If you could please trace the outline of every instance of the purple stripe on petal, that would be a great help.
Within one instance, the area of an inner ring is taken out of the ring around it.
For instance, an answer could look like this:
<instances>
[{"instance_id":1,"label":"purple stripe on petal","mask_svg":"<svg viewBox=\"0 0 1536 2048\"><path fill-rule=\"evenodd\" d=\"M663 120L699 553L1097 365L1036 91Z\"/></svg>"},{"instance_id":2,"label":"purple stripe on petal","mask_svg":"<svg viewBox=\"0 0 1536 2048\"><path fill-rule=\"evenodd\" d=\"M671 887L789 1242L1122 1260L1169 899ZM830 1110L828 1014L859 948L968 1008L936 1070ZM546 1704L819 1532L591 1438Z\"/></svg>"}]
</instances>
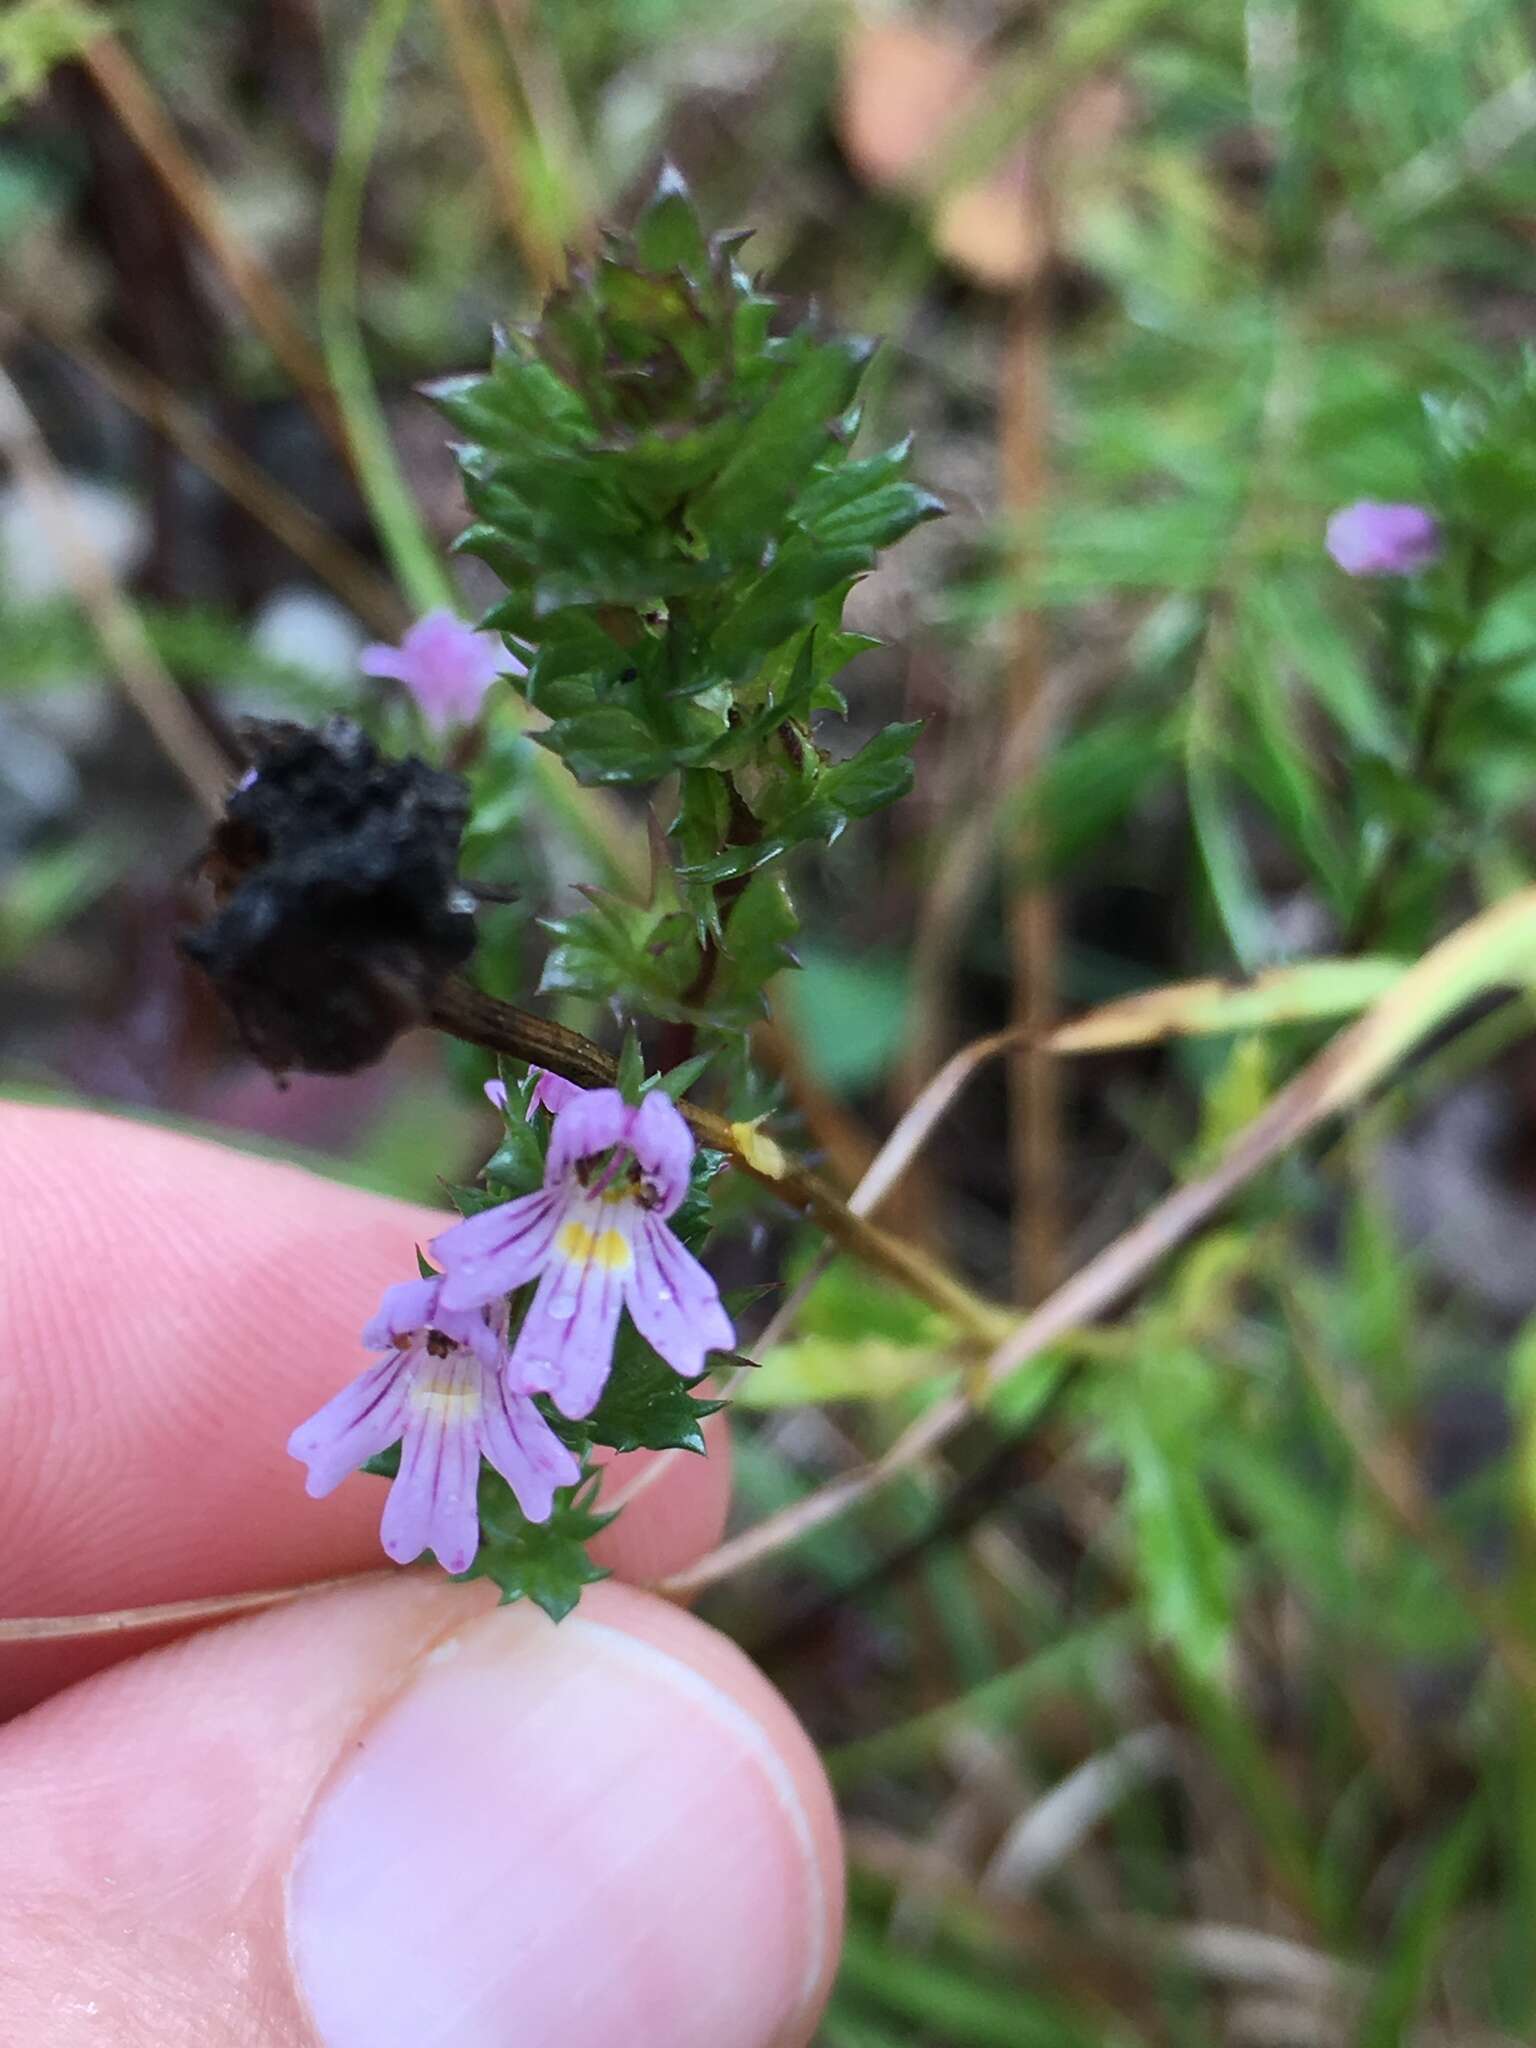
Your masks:
<instances>
[{"instance_id":1,"label":"purple stripe on petal","mask_svg":"<svg viewBox=\"0 0 1536 2048\"><path fill-rule=\"evenodd\" d=\"M483 1393L481 1367L460 1350L443 1360L422 1353L407 1407L399 1472L392 1486L380 1525L384 1552L398 1563L409 1563L429 1547L450 1573L467 1570L479 1545L477 1493L482 1418L479 1406L460 1405L462 1395Z\"/></svg>"},{"instance_id":2,"label":"purple stripe on petal","mask_svg":"<svg viewBox=\"0 0 1536 2048\"><path fill-rule=\"evenodd\" d=\"M534 1109L542 1108L554 1116L585 1092L579 1085L531 1063L528 1070L536 1082L529 1104L529 1115Z\"/></svg>"},{"instance_id":3,"label":"purple stripe on petal","mask_svg":"<svg viewBox=\"0 0 1536 2048\"><path fill-rule=\"evenodd\" d=\"M665 1218L674 1212L687 1194L695 1147L691 1131L675 1104L658 1089L646 1094L637 1109L629 1142L643 1173L661 1198L654 1212Z\"/></svg>"},{"instance_id":4,"label":"purple stripe on petal","mask_svg":"<svg viewBox=\"0 0 1536 2048\"><path fill-rule=\"evenodd\" d=\"M623 1291L622 1274L593 1259L577 1265L558 1257L546 1268L517 1338L507 1368L508 1383L517 1391L548 1392L561 1412L574 1419L587 1415L596 1404L610 1369Z\"/></svg>"},{"instance_id":5,"label":"purple stripe on petal","mask_svg":"<svg viewBox=\"0 0 1536 2048\"><path fill-rule=\"evenodd\" d=\"M575 1484L580 1475L580 1462L554 1432L532 1401L499 1383L494 1391L488 1389L483 1436L484 1454L510 1486L524 1515L532 1522L544 1522L550 1517L555 1489Z\"/></svg>"},{"instance_id":6,"label":"purple stripe on petal","mask_svg":"<svg viewBox=\"0 0 1536 2048\"><path fill-rule=\"evenodd\" d=\"M640 1217L633 1233L634 1264L625 1287L626 1306L641 1335L673 1369L686 1378L696 1378L704 1369L706 1352L733 1347L735 1337L733 1326L721 1303L715 1281L654 1212Z\"/></svg>"},{"instance_id":7,"label":"purple stripe on petal","mask_svg":"<svg viewBox=\"0 0 1536 2048\"><path fill-rule=\"evenodd\" d=\"M362 1464L402 1436L406 1397L411 1377L413 1353L398 1353L367 1369L290 1435L288 1453L308 1466L306 1490L311 1497L322 1498Z\"/></svg>"},{"instance_id":8,"label":"purple stripe on petal","mask_svg":"<svg viewBox=\"0 0 1536 2048\"><path fill-rule=\"evenodd\" d=\"M445 1267L440 1298L440 1309L468 1309L487 1303L532 1279L545 1262L565 1205L558 1193L547 1188L493 1208L453 1226L432 1240L428 1250Z\"/></svg>"},{"instance_id":9,"label":"purple stripe on petal","mask_svg":"<svg viewBox=\"0 0 1536 2048\"><path fill-rule=\"evenodd\" d=\"M556 1115L546 1161L545 1183L547 1188L562 1184L580 1161L627 1143L635 1115L615 1088L583 1090Z\"/></svg>"}]
</instances>

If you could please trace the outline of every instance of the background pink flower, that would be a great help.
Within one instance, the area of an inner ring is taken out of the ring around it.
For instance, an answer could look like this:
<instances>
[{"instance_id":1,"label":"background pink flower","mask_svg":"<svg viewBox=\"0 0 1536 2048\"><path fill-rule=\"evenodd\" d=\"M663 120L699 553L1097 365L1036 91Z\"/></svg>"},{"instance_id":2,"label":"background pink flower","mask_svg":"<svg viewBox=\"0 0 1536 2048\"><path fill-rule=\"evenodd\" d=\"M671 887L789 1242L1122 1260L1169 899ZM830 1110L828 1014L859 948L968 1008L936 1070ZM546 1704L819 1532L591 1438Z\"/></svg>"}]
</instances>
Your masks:
<instances>
[{"instance_id":1,"label":"background pink flower","mask_svg":"<svg viewBox=\"0 0 1536 2048\"><path fill-rule=\"evenodd\" d=\"M411 694L429 727L436 733L475 721L487 692L500 675L522 676L527 670L494 634L473 629L445 608L428 613L407 631L398 647L378 642L363 648L358 662L365 675L396 680Z\"/></svg>"}]
</instances>

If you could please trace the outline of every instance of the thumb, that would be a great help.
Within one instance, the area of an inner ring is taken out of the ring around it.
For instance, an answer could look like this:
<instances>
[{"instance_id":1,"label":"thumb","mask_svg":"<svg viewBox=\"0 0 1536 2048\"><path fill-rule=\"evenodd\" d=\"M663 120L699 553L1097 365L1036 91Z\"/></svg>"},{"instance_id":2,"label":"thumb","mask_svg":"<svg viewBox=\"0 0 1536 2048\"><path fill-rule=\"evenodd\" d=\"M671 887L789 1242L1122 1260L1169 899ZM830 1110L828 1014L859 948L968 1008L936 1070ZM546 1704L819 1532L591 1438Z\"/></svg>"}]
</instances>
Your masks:
<instances>
[{"instance_id":1,"label":"thumb","mask_svg":"<svg viewBox=\"0 0 1536 2048\"><path fill-rule=\"evenodd\" d=\"M254 2048L594 2048L620 2041L680 2048L788 2048L809 2040L835 1958L841 1875L830 1797L807 1739L770 1686L731 1644L685 1613L619 1585L598 1586L558 1629L529 1608L491 1609L481 1591L399 1577L271 1611L142 1657L70 1690L0 1731L0 2033L10 2048L126 2048L210 2041Z\"/></svg>"}]
</instances>

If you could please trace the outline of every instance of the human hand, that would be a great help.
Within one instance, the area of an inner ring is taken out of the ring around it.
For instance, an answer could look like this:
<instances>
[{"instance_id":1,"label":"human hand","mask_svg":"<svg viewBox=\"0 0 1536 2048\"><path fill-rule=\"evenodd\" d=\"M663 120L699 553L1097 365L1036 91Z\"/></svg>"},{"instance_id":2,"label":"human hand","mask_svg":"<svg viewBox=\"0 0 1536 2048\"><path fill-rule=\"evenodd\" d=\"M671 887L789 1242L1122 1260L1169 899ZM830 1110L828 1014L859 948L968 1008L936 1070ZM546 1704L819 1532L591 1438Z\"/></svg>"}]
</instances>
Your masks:
<instances>
[{"instance_id":1,"label":"human hand","mask_svg":"<svg viewBox=\"0 0 1536 2048\"><path fill-rule=\"evenodd\" d=\"M525 1606L496 1610L489 1588L392 1571L148 1649L144 1635L0 1646L0 1797L0 2039L18 2048L578 2048L619 2042L645 2048L789 2048L809 2040L836 1960L842 1873L831 1799L812 1748L785 1705L732 1644L674 1606L615 1581L595 1587L559 1628ZM94 1612L364 1571L375 1562L383 1486L360 1479L316 1505L284 1448L289 1429L356 1370L361 1319L440 1218L203 1143L78 1112L10 1105L0 1122L0 1615ZM618 1579L650 1579L702 1552L720 1533L727 1475L720 1441L709 1459L675 1458L602 1539Z\"/></svg>"}]
</instances>

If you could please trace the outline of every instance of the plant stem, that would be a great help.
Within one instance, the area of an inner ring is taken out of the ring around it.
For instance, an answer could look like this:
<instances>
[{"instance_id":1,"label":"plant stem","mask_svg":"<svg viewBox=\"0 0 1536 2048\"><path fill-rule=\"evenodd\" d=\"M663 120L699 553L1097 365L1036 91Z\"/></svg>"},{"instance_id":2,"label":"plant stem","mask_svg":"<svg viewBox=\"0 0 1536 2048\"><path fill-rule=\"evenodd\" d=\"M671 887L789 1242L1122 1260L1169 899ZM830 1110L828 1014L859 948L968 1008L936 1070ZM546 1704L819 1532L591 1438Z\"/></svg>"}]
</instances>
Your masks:
<instances>
[{"instance_id":1,"label":"plant stem","mask_svg":"<svg viewBox=\"0 0 1536 2048\"><path fill-rule=\"evenodd\" d=\"M1466 590L1466 626L1455 646L1448 650L1427 689L1405 779L1415 784L1435 786L1440 776L1439 755L1464 677L1467 652L1480 619L1489 567L1486 557L1478 552L1468 564ZM1403 824L1393 824L1381 848L1344 938L1344 953L1369 952L1377 942L1386 919L1392 885L1414 843L1414 835Z\"/></svg>"},{"instance_id":2,"label":"plant stem","mask_svg":"<svg viewBox=\"0 0 1536 2048\"><path fill-rule=\"evenodd\" d=\"M701 1142L730 1156L736 1164L788 1205L811 1218L836 1243L892 1277L957 1324L965 1339L978 1346L993 1347L1016 1326L1016 1316L980 1298L922 1251L853 1212L823 1179L796 1165L751 1124L733 1123L713 1112L685 1102L678 1107ZM617 1076L617 1060L577 1032L502 1002L455 976L443 987L430 1019L439 1028L469 1043L540 1065L583 1086L612 1086Z\"/></svg>"},{"instance_id":3,"label":"plant stem","mask_svg":"<svg viewBox=\"0 0 1536 2048\"><path fill-rule=\"evenodd\" d=\"M322 224L318 309L325 360L361 486L394 574L418 614L442 605L457 610L457 597L424 527L420 512L403 477L369 367L357 310L357 258L365 184L382 122L389 64L413 0L378 0L369 15L351 65L341 108L335 169L326 195Z\"/></svg>"}]
</instances>

